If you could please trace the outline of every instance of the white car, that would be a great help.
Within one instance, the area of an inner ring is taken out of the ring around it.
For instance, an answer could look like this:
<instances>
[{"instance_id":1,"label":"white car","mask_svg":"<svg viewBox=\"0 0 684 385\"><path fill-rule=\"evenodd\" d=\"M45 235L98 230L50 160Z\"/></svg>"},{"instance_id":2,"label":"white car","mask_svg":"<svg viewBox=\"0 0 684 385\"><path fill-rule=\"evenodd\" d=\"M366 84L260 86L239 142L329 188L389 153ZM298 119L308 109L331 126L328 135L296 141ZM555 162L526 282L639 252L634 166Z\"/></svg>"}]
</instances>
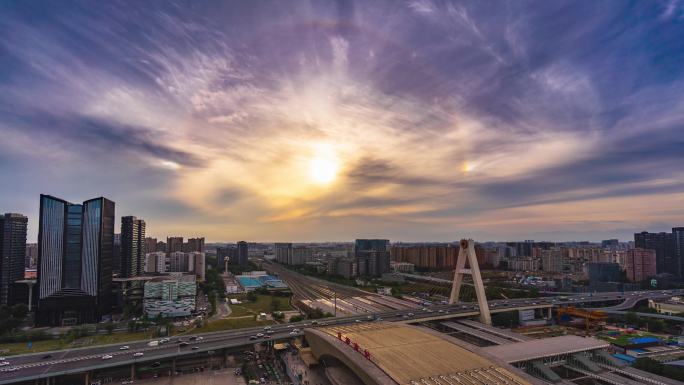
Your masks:
<instances>
[{"instance_id":1,"label":"white car","mask_svg":"<svg viewBox=\"0 0 684 385\"><path fill-rule=\"evenodd\" d=\"M20 369L16 367L8 367L10 368L5 368L0 370L0 371L5 372L12 372Z\"/></svg>"},{"instance_id":2,"label":"white car","mask_svg":"<svg viewBox=\"0 0 684 385\"><path fill-rule=\"evenodd\" d=\"M5 366L10 364L10 363L6 361L2 361L1 363L0 361L0 366Z\"/></svg>"},{"instance_id":3,"label":"white car","mask_svg":"<svg viewBox=\"0 0 684 385\"><path fill-rule=\"evenodd\" d=\"M263 337L265 335L262 333L258 333L256 336L259 338Z\"/></svg>"},{"instance_id":4,"label":"white car","mask_svg":"<svg viewBox=\"0 0 684 385\"><path fill-rule=\"evenodd\" d=\"M142 352L137 352L132 355L135 357L140 357L144 355L144 353Z\"/></svg>"},{"instance_id":5,"label":"white car","mask_svg":"<svg viewBox=\"0 0 684 385\"><path fill-rule=\"evenodd\" d=\"M111 355L105 355L101 357L103 358L101 359L106 360L111 359L114 357Z\"/></svg>"},{"instance_id":6,"label":"white car","mask_svg":"<svg viewBox=\"0 0 684 385\"><path fill-rule=\"evenodd\" d=\"M122 346L118 349L121 350L127 350L131 348L127 345L123 346Z\"/></svg>"}]
</instances>

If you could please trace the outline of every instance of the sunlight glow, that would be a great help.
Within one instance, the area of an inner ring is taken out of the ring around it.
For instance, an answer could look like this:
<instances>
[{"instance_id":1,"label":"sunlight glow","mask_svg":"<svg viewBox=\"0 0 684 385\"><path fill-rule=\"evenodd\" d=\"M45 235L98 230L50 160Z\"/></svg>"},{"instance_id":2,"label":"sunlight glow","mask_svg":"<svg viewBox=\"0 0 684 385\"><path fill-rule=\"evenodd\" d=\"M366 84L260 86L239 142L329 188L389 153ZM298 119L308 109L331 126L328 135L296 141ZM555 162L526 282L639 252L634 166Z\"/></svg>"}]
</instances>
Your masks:
<instances>
[{"instance_id":1,"label":"sunlight glow","mask_svg":"<svg viewBox=\"0 0 684 385\"><path fill-rule=\"evenodd\" d=\"M339 169L339 161L332 148L327 145L316 145L313 156L309 161L309 176L312 182L322 185L328 185L336 179Z\"/></svg>"}]
</instances>

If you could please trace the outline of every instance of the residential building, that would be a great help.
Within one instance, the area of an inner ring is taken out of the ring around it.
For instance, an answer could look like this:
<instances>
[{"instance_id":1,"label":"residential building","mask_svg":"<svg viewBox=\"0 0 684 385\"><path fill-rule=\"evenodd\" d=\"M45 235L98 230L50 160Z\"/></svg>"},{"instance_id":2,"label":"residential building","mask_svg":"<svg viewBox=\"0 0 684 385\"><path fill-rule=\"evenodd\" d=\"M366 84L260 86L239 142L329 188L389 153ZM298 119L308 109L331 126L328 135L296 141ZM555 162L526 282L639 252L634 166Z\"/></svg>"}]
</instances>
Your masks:
<instances>
[{"instance_id":1,"label":"residential building","mask_svg":"<svg viewBox=\"0 0 684 385\"><path fill-rule=\"evenodd\" d=\"M333 275L338 275L348 279L355 277L358 275L356 260L352 258L335 258L327 260L327 270L328 274Z\"/></svg>"},{"instance_id":2,"label":"residential building","mask_svg":"<svg viewBox=\"0 0 684 385\"><path fill-rule=\"evenodd\" d=\"M28 218L23 215L14 213L7 213L0 217L0 304L5 305L13 305L15 302L15 281L24 279L26 243Z\"/></svg>"},{"instance_id":3,"label":"residential building","mask_svg":"<svg viewBox=\"0 0 684 385\"><path fill-rule=\"evenodd\" d=\"M566 270L562 251L558 248L554 248L549 250L541 250L541 267L542 271L549 272L562 272Z\"/></svg>"},{"instance_id":4,"label":"residential building","mask_svg":"<svg viewBox=\"0 0 684 385\"><path fill-rule=\"evenodd\" d=\"M145 251L145 229L146 225L143 219L138 219L134 216L126 216L121 218L121 277L136 277L143 273Z\"/></svg>"},{"instance_id":5,"label":"residential building","mask_svg":"<svg viewBox=\"0 0 684 385\"><path fill-rule=\"evenodd\" d=\"M38 258L38 243L27 243L26 248L25 265L26 269L36 269Z\"/></svg>"},{"instance_id":6,"label":"residential building","mask_svg":"<svg viewBox=\"0 0 684 385\"><path fill-rule=\"evenodd\" d=\"M314 260L314 249L309 247L303 246L297 246L292 248L292 254L291 265L302 265L306 263Z\"/></svg>"},{"instance_id":7,"label":"residential building","mask_svg":"<svg viewBox=\"0 0 684 385\"><path fill-rule=\"evenodd\" d=\"M676 260L680 267L679 272L679 276L684 278L684 227L676 227L672 229L674 248L674 253Z\"/></svg>"},{"instance_id":8,"label":"residential building","mask_svg":"<svg viewBox=\"0 0 684 385\"><path fill-rule=\"evenodd\" d=\"M201 237L203 238L189 238L185 244L183 246L183 251L186 252L204 252L204 250L205 238Z\"/></svg>"},{"instance_id":9,"label":"residential building","mask_svg":"<svg viewBox=\"0 0 684 385\"><path fill-rule=\"evenodd\" d=\"M158 250L157 248L158 242L156 238L146 237L145 240L145 249L146 253L152 253L158 251L164 251L165 249Z\"/></svg>"},{"instance_id":10,"label":"residential building","mask_svg":"<svg viewBox=\"0 0 684 385\"><path fill-rule=\"evenodd\" d=\"M184 237L167 237L166 248L166 252L169 253L178 252L182 252L183 250Z\"/></svg>"},{"instance_id":11,"label":"residential building","mask_svg":"<svg viewBox=\"0 0 684 385\"><path fill-rule=\"evenodd\" d=\"M177 251L175 252L167 253L166 260L166 272L187 272L191 271L191 265L194 269L194 261L191 261L191 255L187 253Z\"/></svg>"},{"instance_id":12,"label":"residential building","mask_svg":"<svg viewBox=\"0 0 684 385\"><path fill-rule=\"evenodd\" d=\"M166 266L166 252L153 252L151 253L146 253L145 257L144 272L147 273L163 273L167 271Z\"/></svg>"},{"instance_id":13,"label":"residential building","mask_svg":"<svg viewBox=\"0 0 684 385\"><path fill-rule=\"evenodd\" d=\"M277 262L283 264L291 264L292 258L292 243L275 243L274 247L275 249L274 253Z\"/></svg>"},{"instance_id":14,"label":"residential building","mask_svg":"<svg viewBox=\"0 0 684 385\"><path fill-rule=\"evenodd\" d=\"M655 276L658 273L656 268L657 262L656 251L651 249L636 248L628 250L625 255L625 264L627 279L633 282L641 282Z\"/></svg>"},{"instance_id":15,"label":"residential building","mask_svg":"<svg viewBox=\"0 0 684 385\"><path fill-rule=\"evenodd\" d=\"M413 273L415 270L415 265L411 263L405 262L401 262L391 261L390 264L391 270L395 272L402 273Z\"/></svg>"},{"instance_id":16,"label":"residential building","mask_svg":"<svg viewBox=\"0 0 684 385\"><path fill-rule=\"evenodd\" d=\"M115 203L102 197L89 200L81 204L73 204L61 199L46 195L41 195L38 240L39 253L37 290L38 294L38 305L35 319L38 326L48 326L69 325L98 322L102 315L110 314L112 307L112 257L114 230Z\"/></svg>"},{"instance_id":17,"label":"residential building","mask_svg":"<svg viewBox=\"0 0 684 385\"><path fill-rule=\"evenodd\" d=\"M156 250L158 252L166 252L167 248L167 247L166 243L162 241L158 241L157 243Z\"/></svg>"},{"instance_id":18,"label":"residential building","mask_svg":"<svg viewBox=\"0 0 684 385\"><path fill-rule=\"evenodd\" d=\"M661 233L650 233L645 231L643 232L634 234L635 242L635 248L650 249L655 251L656 257L656 268L657 274L669 273L677 275L680 271L680 264L675 255L675 245L673 233L659 232Z\"/></svg>"},{"instance_id":19,"label":"residential building","mask_svg":"<svg viewBox=\"0 0 684 385\"><path fill-rule=\"evenodd\" d=\"M201 252L192 252L189 253L194 264L192 270L200 281L204 281L206 274L206 260L205 253Z\"/></svg>"},{"instance_id":20,"label":"residential building","mask_svg":"<svg viewBox=\"0 0 684 385\"><path fill-rule=\"evenodd\" d=\"M541 261L539 258L527 257L515 257L507 260L508 265L508 269L514 271L539 271L541 266Z\"/></svg>"},{"instance_id":21,"label":"residential building","mask_svg":"<svg viewBox=\"0 0 684 385\"><path fill-rule=\"evenodd\" d=\"M355 242L355 254L357 265L358 275L362 276L377 277L390 271L390 259L389 240L383 239L357 239Z\"/></svg>"}]
</instances>

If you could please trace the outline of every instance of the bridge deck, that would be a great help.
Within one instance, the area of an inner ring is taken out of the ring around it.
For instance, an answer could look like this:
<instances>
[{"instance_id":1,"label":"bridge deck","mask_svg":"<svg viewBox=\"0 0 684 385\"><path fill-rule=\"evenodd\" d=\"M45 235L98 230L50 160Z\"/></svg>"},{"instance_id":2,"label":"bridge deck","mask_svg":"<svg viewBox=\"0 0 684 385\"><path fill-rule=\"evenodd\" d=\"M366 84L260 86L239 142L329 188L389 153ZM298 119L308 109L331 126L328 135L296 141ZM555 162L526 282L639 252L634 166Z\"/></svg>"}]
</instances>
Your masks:
<instances>
[{"instance_id":1,"label":"bridge deck","mask_svg":"<svg viewBox=\"0 0 684 385\"><path fill-rule=\"evenodd\" d=\"M349 337L352 343L357 343L361 350L366 349L371 353L371 360L375 364L399 384L408 385L415 381L422 384L431 384L436 383L429 379L443 376L468 382L490 384L507 382L511 383L528 384L525 380L502 368L485 358L420 329L421 328L387 323L376 323L372 324L363 324L341 327L328 327L319 330L337 338L337 333L341 331L343 339Z\"/></svg>"},{"instance_id":2,"label":"bridge deck","mask_svg":"<svg viewBox=\"0 0 684 385\"><path fill-rule=\"evenodd\" d=\"M609 344L594 338L588 338L570 335L547 338L496 346L484 347L483 351L505 362L512 363L533 360L557 355L574 353L603 348L607 348Z\"/></svg>"}]
</instances>

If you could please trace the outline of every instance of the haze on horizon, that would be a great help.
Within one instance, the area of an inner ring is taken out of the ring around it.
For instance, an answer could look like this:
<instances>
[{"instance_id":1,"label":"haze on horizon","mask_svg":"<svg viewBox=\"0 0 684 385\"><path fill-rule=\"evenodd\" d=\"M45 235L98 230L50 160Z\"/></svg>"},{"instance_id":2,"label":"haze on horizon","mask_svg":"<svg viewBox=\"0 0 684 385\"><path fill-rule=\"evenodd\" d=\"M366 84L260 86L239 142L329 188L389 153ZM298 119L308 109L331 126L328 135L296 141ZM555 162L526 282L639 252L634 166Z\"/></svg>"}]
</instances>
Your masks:
<instances>
[{"instance_id":1,"label":"haze on horizon","mask_svg":"<svg viewBox=\"0 0 684 385\"><path fill-rule=\"evenodd\" d=\"M665 231L684 222L684 2L675 0L644 2L602 1L341 1L278 1L128 2L32 1L0 2L0 212L19 212L29 216L29 242L36 241L39 193L47 193L75 202L102 195L116 202L116 216L135 215L146 220L149 236L204 236L209 240L297 241L349 240L359 237L381 237L396 240L453 240L468 236L480 240L597 240L616 237L628 241L637 230Z\"/></svg>"}]
</instances>

